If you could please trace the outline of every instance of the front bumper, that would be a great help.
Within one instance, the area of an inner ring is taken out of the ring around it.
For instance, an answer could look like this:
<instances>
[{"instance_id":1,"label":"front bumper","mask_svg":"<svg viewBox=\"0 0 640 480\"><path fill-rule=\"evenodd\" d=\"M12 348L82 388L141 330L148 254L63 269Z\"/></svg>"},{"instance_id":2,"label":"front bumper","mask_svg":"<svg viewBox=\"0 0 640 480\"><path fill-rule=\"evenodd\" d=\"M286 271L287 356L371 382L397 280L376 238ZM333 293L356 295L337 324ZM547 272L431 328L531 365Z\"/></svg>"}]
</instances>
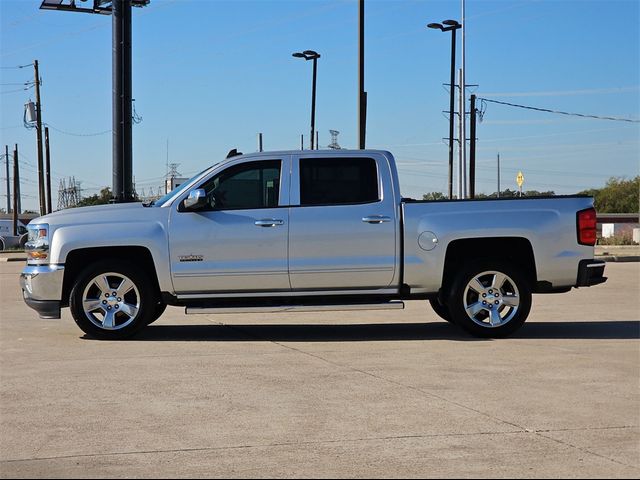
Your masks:
<instances>
[{"instance_id":1,"label":"front bumper","mask_svg":"<svg viewBox=\"0 0 640 480\"><path fill-rule=\"evenodd\" d=\"M20 283L25 303L38 312L40 318L53 319L59 319L60 317L62 291L64 272L64 265L43 265L31 266L27 265L23 270L20 277Z\"/></svg>"},{"instance_id":2,"label":"front bumper","mask_svg":"<svg viewBox=\"0 0 640 480\"><path fill-rule=\"evenodd\" d=\"M607 277L604 277L605 262L600 260L581 260L579 263L576 287L582 287L595 285L603 283L607 281Z\"/></svg>"}]
</instances>

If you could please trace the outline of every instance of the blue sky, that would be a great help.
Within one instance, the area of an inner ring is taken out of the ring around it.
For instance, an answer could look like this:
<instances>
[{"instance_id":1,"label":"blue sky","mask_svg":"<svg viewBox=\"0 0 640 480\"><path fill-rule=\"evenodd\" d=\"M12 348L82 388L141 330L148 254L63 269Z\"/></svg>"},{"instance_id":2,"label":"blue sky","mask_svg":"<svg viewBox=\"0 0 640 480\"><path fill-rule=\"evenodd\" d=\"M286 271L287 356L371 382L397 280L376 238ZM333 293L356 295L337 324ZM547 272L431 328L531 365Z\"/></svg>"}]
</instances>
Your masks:
<instances>
[{"instance_id":1,"label":"blue sky","mask_svg":"<svg viewBox=\"0 0 640 480\"><path fill-rule=\"evenodd\" d=\"M134 173L138 191L161 186L168 158L186 176L222 159L232 147L245 152L257 151L257 133L262 131L266 150L299 148L301 133L308 139L310 108L311 63L290 57L292 52L310 49L319 51L316 125L322 146L330 143L329 129L340 130L339 143L348 149L357 147L357 0L258 1L152 0L148 7L133 10L133 93L136 111L144 120L134 127ZM636 0L571 1L557 0L466 0L466 80L478 96L547 109L640 120L640 3ZM54 194L61 178L75 176L88 196L111 184L111 18L104 16L39 10L40 0L0 0L0 146L19 144L24 208L37 209L36 134L22 126L23 104L34 97L33 89L22 92L20 83L33 79L33 67L13 68L39 60L42 81L43 120L50 126ZM450 34L424 28L427 23L461 18L461 1L366 0L366 62L365 85L369 97L367 147L391 150L398 160L403 195L420 197L422 193L447 190L447 148L448 122L442 111L448 109L449 95L443 84L448 82L450 62ZM491 192L496 188L496 154L501 153L502 187L516 188L515 176L520 169L525 175L524 189L550 190L565 194L603 185L610 176L629 178L639 174L640 123L587 119L487 104L482 123L478 123L478 191ZM0 206L5 206L5 181L0 182Z\"/></svg>"}]
</instances>

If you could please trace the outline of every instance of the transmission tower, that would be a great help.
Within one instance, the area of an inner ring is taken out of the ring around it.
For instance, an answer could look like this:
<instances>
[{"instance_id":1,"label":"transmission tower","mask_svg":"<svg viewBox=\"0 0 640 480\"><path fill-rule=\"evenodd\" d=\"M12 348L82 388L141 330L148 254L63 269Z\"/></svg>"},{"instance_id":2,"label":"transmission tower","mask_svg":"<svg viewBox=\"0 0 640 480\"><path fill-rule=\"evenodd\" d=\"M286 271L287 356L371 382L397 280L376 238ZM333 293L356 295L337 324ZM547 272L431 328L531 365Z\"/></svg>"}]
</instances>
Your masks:
<instances>
[{"instance_id":1,"label":"transmission tower","mask_svg":"<svg viewBox=\"0 0 640 480\"><path fill-rule=\"evenodd\" d=\"M164 193L166 194L174 188L174 179L182 175L178 172L177 167L181 164L177 163L169 163L168 166L168 170L165 181L165 186ZM161 190L159 190L158 193L160 195Z\"/></svg>"},{"instance_id":2,"label":"transmission tower","mask_svg":"<svg viewBox=\"0 0 640 480\"><path fill-rule=\"evenodd\" d=\"M334 149L341 149L340 145L338 143L337 138L340 132L336 130L329 130L329 131L331 135L331 144L327 146L329 147L327 148Z\"/></svg>"},{"instance_id":3,"label":"transmission tower","mask_svg":"<svg viewBox=\"0 0 640 480\"><path fill-rule=\"evenodd\" d=\"M75 207L81 202L81 191L80 182L76 182L75 177L68 177L68 185L63 178L60 181L58 195L58 210Z\"/></svg>"}]
</instances>

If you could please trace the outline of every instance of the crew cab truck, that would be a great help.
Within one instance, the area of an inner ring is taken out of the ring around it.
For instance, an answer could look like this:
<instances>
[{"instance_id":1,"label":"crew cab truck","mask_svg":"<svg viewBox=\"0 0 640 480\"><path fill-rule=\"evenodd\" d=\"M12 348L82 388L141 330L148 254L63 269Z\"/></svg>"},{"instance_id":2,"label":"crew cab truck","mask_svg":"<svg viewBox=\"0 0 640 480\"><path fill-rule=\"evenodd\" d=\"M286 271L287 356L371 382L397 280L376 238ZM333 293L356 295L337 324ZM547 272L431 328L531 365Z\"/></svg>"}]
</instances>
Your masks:
<instances>
[{"instance_id":1,"label":"crew cab truck","mask_svg":"<svg viewBox=\"0 0 640 480\"><path fill-rule=\"evenodd\" d=\"M592 198L585 196L478 200L422 201L402 198L393 154L376 150L331 150L327 151L286 151L233 156L208 168L152 204L133 203L68 209L35 219L29 224L28 259L20 280L25 302L44 318L61 318L61 308L68 306L77 325L89 336L108 339L128 338L160 317L167 305L184 306L187 314L236 312L365 309L402 309L404 300L427 299L440 317L479 337L500 337L511 334L525 322L530 310L532 293L559 293L604 282L604 263L593 259L596 236L596 217Z\"/></svg>"}]
</instances>

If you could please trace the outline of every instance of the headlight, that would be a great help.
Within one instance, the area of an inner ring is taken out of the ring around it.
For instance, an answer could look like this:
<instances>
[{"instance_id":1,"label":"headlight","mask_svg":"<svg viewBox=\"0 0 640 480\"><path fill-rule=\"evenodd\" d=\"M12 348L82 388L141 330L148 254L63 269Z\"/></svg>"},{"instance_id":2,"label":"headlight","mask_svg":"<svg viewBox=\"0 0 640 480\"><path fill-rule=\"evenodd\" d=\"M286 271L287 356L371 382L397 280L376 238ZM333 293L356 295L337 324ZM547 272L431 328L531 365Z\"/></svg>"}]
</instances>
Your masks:
<instances>
[{"instance_id":1,"label":"headlight","mask_svg":"<svg viewBox=\"0 0 640 480\"><path fill-rule=\"evenodd\" d=\"M45 260L48 258L49 248L49 228L48 224L37 224L35 225L28 225L28 240L25 246L25 252L27 255L28 259L37 260Z\"/></svg>"}]
</instances>

